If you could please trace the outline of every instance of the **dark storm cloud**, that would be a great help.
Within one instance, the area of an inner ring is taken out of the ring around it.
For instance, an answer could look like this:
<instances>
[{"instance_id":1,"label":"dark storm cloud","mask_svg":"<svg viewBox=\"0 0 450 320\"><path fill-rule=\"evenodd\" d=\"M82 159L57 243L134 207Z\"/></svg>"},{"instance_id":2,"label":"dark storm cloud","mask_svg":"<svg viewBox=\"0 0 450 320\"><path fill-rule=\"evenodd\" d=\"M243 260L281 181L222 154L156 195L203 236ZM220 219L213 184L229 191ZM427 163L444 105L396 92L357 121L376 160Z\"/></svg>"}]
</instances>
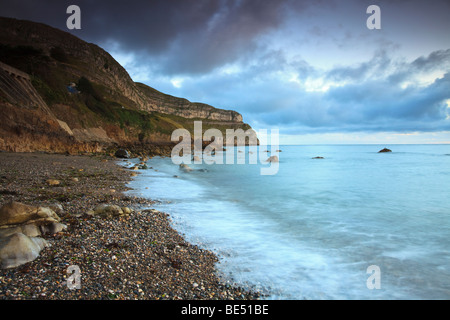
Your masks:
<instances>
[{"instance_id":1,"label":"dark storm cloud","mask_svg":"<svg viewBox=\"0 0 450 320\"><path fill-rule=\"evenodd\" d=\"M18 0L1 3L2 15L43 22L67 31L65 24L67 18L66 9L70 4L77 4L82 10L82 29L72 33L88 41L100 44L109 42L115 44L124 51L136 53L141 59L157 61L160 72L172 73L203 73L252 53L259 48L255 42L259 35L278 26L283 20L284 15L288 10L292 13L303 8L309 1L280 0L276 1L244 0L209 0L95 1L84 0L74 1L30 1Z\"/></svg>"}]
</instances>

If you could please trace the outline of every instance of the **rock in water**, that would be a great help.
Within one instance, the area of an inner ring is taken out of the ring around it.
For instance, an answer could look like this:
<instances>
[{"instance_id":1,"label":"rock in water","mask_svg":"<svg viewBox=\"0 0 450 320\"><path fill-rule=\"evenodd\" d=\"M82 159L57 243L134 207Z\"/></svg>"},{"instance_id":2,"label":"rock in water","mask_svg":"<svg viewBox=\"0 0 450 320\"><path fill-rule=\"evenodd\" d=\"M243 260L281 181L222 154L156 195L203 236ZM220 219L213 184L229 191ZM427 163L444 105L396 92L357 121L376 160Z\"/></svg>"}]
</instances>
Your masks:
<instances>
[{"instance_id":1,"label":"rock in water","mask_svg":"<svg viewBox=\"0 0 450 320\"><path fill-rule=\"evenodd\" d=\"M385 148L381 150L377 153L381 153L392 152L392 150Z\"/></svg>"},{"instance_id":2,"label":"rock in water","mask_svg":"<svg viewBox=\"0 0 450 320\"><path fill-rule=\"evenodd\" d=\"M115 156L118 158L130 158L130 155L128 151L124 149L119 149L115 152Z\"/></svg>"},{"instance_id":3,"label":"rock in water","mask_svg":"<svg viewBox=\"0 0 450 320\"><path fill-rule=\"evenodd\" d=\"M271 162L278 163L279 161L279 160L278 156L272 156L268 158L267 161L268 162L273 163Z\"/></svg>"},{"instance_id":4,"label":"rock in water","mask_svg":"<svg viewBox=\"0 0 450 320\"><path fill-rule=\"evenodd\" d=\"M180 169L181 169L185 172L191 172L193 169L188 166L189 165L184 164L180 164Z\"/></svg>"},{"instance_id":5,"label":"rock in water","mask_svg":"<svg viewBox=\"0 0 450 320\"><path fill-rule=\"evenodd\" d=\"M48 246L48 242L44 239L36 237L29 237L21 233L15 233L0 240L0 260L2 268L13 268L21 265L28 262L32 261L38 257L41 250L47 246Z\"/></svg>"}]
</instances>

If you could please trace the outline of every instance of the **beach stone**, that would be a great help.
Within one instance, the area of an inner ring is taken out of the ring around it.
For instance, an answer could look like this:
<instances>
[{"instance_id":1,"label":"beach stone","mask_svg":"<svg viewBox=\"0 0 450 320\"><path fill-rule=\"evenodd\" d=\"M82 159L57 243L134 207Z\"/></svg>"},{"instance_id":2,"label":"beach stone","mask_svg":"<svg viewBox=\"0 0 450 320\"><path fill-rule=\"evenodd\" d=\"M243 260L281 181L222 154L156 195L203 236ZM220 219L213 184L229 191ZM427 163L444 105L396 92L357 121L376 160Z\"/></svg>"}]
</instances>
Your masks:
<instances>
[{"instance_id":1,"label":"beach stone","mask_svg":"<svg viewBox=\"0 0 450 320\"><path fill-rule=\"evenodd\" d=\"M119 149L115 152L115 156L118 158L130 158L130 155L128 151L124 149Z\"/></svg>"},{"instance_id":2,"label":"beach stone","mask_svg":"<svg viewBox=\"0 0 450 320\"><path fill-rule=\"evenodd\" d=\"M50 244L44 239L37 237L29 237L22 233L16 233L0 239L0 262L2 268L13 268L34 260L39 256L40 251L44 248Z\"/></svg>"},{"instance_id":3,"label":"beach stone","mask_svg":"<svg viewBox=\"0 0 450 320\"><path fill-rule=\"evenodd\" d=\"M124 215L122 208L116 205L102 204L100 204L92 210L88 211L88 215L94 216L98 216L106 218L109 218L116 217Z\"/></svg>"},{"instance_id":4,"label":"beach stone","mask_svg":"<svg viewBox=\"0 0 450 320\"><path fill-rule=\"evenodd\" d=\"M382 153L391 152L393 151L387 148L385 148L381 150L377 153Z\"/></svg>"},{"instance_id":5,"label":"beach stone","mask_svg":"<svg viewBox=\"0 0 450 320\"><path fill-rule=\"evenodd\" d=\"M132 210L130 208L126 207L122 207L121 209L122 209L123 214L128 215L132 213Z\"/></svg>"},{"instance_id":6,"label":"beach stone","mask_svg":"<svg viewBox=\"0 0 450 320\"><path fill-rule=\"evenodd\" d=\"M59 185L61 182L58 180L54 179L50 179L46 181L48 185L52 186Z\"/></svg>"},{"instance_id":7,"label":"beach stone","mask_svg":"<svg viewBox=\"0 0 450 320\"><path fill-rule=\"evenodd\" d=\"M272 156L268 158L267 161L268 162L273 163L271 162L278 163L279 161L279 160L278 156Z\"/></svg>"}]
</instances>

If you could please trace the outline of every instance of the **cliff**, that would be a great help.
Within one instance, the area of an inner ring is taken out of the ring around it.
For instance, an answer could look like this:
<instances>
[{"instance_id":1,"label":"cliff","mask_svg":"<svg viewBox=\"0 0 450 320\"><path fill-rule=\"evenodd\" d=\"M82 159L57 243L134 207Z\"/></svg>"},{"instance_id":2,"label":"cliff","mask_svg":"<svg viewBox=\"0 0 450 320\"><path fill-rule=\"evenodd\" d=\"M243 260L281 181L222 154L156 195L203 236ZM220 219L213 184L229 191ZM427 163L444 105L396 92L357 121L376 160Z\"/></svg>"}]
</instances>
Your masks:
<instances>
[{"instance_id":1,"label":"cliff","mask_svg":"<svg viewBox=\"0 0 450 320\"><path fill-rule=\"evenodd\" d=\"M135 83L124 68L105 51L96 45L84 41L66 32L38 23L7 18L0 18L0 116L2 123L0 130L0 150L17 151L90 152L98 152L110 147L125 146L136 146L143 148L170 144L171 133L178 128L193 129L193 120L203 120L205 130L212 126L224 132L228 128L248 130L250 126L244 123L241 115L237 111L219 109L203 103L194 103L182 98L174 97L163 93L142 83Z\"/></svg>"}]
</instances>

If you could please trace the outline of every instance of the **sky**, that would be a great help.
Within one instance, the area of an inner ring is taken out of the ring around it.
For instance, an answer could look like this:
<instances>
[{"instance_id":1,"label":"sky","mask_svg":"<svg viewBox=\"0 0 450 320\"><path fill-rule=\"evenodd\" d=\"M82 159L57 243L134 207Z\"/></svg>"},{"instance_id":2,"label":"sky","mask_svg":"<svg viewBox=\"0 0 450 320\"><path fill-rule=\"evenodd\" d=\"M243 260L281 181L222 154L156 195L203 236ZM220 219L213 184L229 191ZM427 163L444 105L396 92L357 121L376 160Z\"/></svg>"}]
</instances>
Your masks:
<instances>
[{"instance_id":1,"label":"sky","mask_svg":"<svg viewBox=\"0 0 450 320\"><path fill-rule=\"evenodd\" d=\"M200 0L94 1L90 0L50 1L0 0L0 15L45 23L71 33L86 41L95 43L110 53L128 72L134 81L144 83L162 92L220 108L235 110L256 130L279 129L280 144L359 143L391 144L400 143L450 143L450 0L419 1L415 0L334 0ZM81 29L69 30L65 24L70 15L65 10L74 3L81 8ZM380 29L368 29L367 22L374 18L372 11L366 12L370 4L380 7Z\"/></svg>"}]
</instances>

